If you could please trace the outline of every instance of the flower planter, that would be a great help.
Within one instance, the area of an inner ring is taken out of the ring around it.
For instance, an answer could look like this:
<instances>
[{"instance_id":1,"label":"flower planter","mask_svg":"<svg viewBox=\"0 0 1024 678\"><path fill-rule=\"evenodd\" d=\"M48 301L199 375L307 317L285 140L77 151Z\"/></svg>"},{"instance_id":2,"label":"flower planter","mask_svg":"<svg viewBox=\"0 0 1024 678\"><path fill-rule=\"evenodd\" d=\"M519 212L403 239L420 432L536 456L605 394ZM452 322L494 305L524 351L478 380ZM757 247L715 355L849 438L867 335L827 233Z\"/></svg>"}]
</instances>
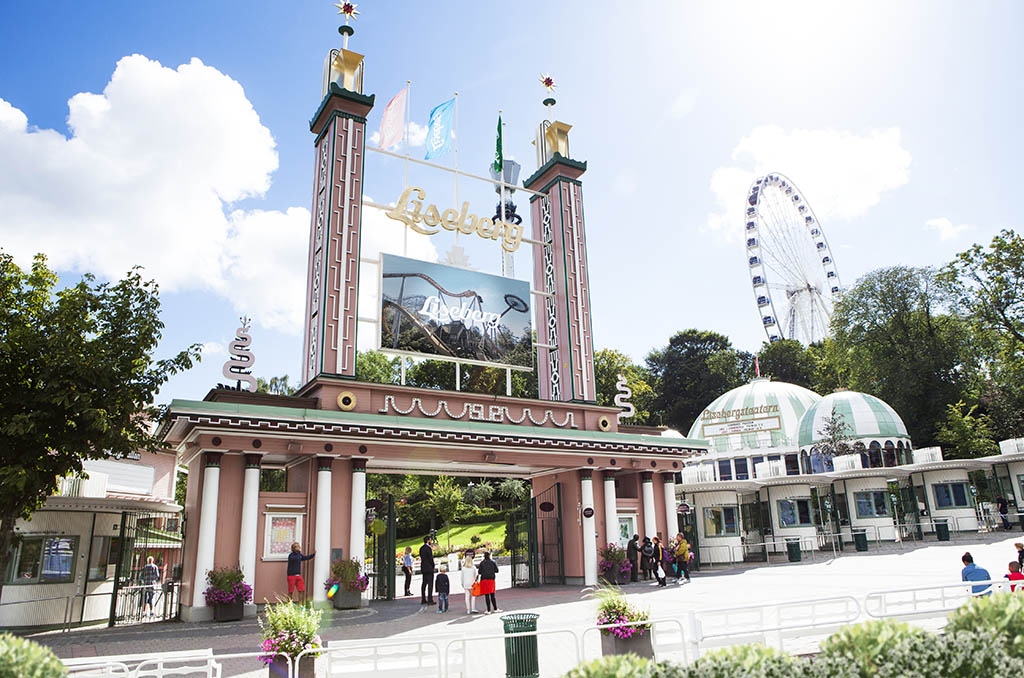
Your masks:
<instances>
[{"instance_id":1,"label":"flower planter","mask_svg":"<svg viewBox=\"0 0 1024 678\"><path fill-rule=\"evenodd\" d=\"M335 610L358 609L361 605L362 592L357 591L347 591L341 587L332 598L332 604Z\"/></svg>"},{"instance_id":2,"label":"flower planter","mask_svg":"<svg viewBox=\"0 0 1024 678\"><path fill-rule=\"evenodd\" d=\"M613 635L601 633L602 652L603 656L614 655L633 654L653 660L654 656L652 637L652 630L646 630L645 632L626 638L619 638Z\"/></svg>"},{"instance_id":3,"label":"flower planter","mask_svg":"<svg viewBox=\"0 0 1024 678\"><path fill-rule=\"evenodd\" d=\"M244 601L238 601L233 603L218 603L214 605L214 620L219 622L232 621L237 621L242 619L244 614Z\"/></svg>"},{"instance_id":4,"label":"flower planter","mask_svg":"<svg viewBox=\"0 0 1024 678\"><path fill-rule=\"evenodd\" d=\"M269 678L289 678L288 666L289 660L280 656L275 656L270 664L267 665ZM315 656L303 656L300 661L296 672L292 674L292 678L315 678Z\"/></svg>"}]
</instances>

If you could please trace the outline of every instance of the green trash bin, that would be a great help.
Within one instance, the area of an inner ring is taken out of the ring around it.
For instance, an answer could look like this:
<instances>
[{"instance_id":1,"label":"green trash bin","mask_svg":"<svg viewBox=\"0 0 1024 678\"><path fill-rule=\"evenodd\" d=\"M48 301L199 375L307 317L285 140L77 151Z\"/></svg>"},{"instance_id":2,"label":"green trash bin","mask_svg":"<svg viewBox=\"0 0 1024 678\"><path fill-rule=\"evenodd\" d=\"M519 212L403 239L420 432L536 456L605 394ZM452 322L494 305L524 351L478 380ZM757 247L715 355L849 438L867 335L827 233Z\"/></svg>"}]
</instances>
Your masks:
<instances>
[{"instance_id":1,"label":"green trash bin","mask_svg":"<svg viewBox=\"0 0 1024 678\"><path fill-rule=\"evenodd\" d=\"M868 542L866 533L866 529L861 528L857 529L853 529L852 532L856 551L860 552L864 552L868 551Z\"/></svg>"},{"instance_id":2,"label":"green trash bin","mask_svg":"<svg viewBox=\"0 0 1024 678\"><path fill-rule=\"evenodd\" d=\"M786 538L787 553L789 562L799 562L802 560L802 556L799 538L789 537L791 538Z\"/></svg>"},{"instance_id":3,"label":"green trash bin","mask_svg":"<svg viewBox=\"0 0 1024 678\"><path fill-rule=\"evenodd\" d=\"M937 519L935 522L935 530L938 541L950 541L950 531L948 521L948 519Z\"/></svg>"},{"instance_id":4,"label":"green trash bin","mask_svg":"<svg viewBox=\"0 0 1024 678\"><path fill-rule=\"evenodd\" d=\"M538 644L536 635L505 638L505 647L506 678L539 678L539 669ZM515 613L501 616L505 634L536 632L538 615L534 613Z\"/></svg>"}]
</instances>

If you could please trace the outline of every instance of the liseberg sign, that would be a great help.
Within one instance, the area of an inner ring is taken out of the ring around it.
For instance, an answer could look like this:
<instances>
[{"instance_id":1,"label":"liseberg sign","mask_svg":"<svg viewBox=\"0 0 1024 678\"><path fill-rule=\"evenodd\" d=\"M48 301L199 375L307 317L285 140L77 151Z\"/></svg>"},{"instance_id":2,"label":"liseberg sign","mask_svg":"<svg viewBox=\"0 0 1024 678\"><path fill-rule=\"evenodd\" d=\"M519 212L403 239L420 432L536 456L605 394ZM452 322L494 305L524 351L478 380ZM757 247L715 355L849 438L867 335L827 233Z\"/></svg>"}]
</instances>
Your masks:
<instances>
[{"instance_id":1,"label":"liseberg sign","mask_svg":"<svg viewBox=\"0 0 1024 678\"><path fill-rule=\"evenodd\" d=\"M381 349L417 353L456 360L524 369L533 369L532 330L529 283L523 281L387 254L383 254L381 266Z\"/></svg>"}]
</instances>

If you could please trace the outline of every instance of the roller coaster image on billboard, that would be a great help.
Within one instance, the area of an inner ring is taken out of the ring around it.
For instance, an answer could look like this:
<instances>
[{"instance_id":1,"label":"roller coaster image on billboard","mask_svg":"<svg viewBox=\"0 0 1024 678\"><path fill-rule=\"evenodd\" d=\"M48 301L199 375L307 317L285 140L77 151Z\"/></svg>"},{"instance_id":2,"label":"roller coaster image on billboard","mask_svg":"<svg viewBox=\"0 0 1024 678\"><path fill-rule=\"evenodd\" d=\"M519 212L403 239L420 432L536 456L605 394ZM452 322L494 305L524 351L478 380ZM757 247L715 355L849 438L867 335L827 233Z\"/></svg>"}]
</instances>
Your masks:
<instances>
[{"instance_id":1,"label":"roller coaster image on billboard","mask_svg":"<svg viewBox=\"0 0 1024 678\"><path fill-rule=\"evenodd\" d=\"M470 361L520 369L533 369L532 326L529 283L523 281L407 258L383 254L381 267L382 281L381 349L419 353L448 359Z\"/></svg>"}]
</instances>

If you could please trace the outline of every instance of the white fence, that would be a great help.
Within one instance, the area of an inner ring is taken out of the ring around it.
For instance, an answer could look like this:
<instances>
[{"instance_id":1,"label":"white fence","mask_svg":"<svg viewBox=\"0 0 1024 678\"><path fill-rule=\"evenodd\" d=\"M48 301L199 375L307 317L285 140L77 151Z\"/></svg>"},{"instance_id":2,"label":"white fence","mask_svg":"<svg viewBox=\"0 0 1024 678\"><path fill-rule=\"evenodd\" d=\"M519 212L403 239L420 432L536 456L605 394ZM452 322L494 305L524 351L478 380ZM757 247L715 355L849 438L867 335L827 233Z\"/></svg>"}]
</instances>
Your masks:
<instances>
[{"instance_id":1,"label":"white fence","mask_svg":"<svg viewBox=\"0 0 1024 678\"><path fill-rule=\"evenodd\" d=\"M692 662L707 650L723 646L757 642L795 653L815 652L820 641L838 629L866 618L898 618L920 622L930 620L933 627L942 627L948 614L975 595L1009 590L1011 582L1003 579L982 582L958 582L942 585L873 591L862 597L844 596L788 601L760 605L687 611L678 617L652 619L650 632L656 658L684 663ZM561 676L577 664L601 656L600 626L583 628L542 629L535 632L471 636L438 636L329 642L328 647L304 652L299 659L315 659L317 676L331 678L468 678L503 674L506 641L535 638L541 676ZM202 676L217 678L239 674L221 669L231 660L255 659L259 653L213 654L211 650L194 650L189 652L64 660L75 678ZM245 663L251 675L263 664ZM282 678L298 675L290 664ZM985 588L987 592L973 593L972 587ZM1024 584L1017 590L1024 596Z\"/></svg>"}]
</instances>

